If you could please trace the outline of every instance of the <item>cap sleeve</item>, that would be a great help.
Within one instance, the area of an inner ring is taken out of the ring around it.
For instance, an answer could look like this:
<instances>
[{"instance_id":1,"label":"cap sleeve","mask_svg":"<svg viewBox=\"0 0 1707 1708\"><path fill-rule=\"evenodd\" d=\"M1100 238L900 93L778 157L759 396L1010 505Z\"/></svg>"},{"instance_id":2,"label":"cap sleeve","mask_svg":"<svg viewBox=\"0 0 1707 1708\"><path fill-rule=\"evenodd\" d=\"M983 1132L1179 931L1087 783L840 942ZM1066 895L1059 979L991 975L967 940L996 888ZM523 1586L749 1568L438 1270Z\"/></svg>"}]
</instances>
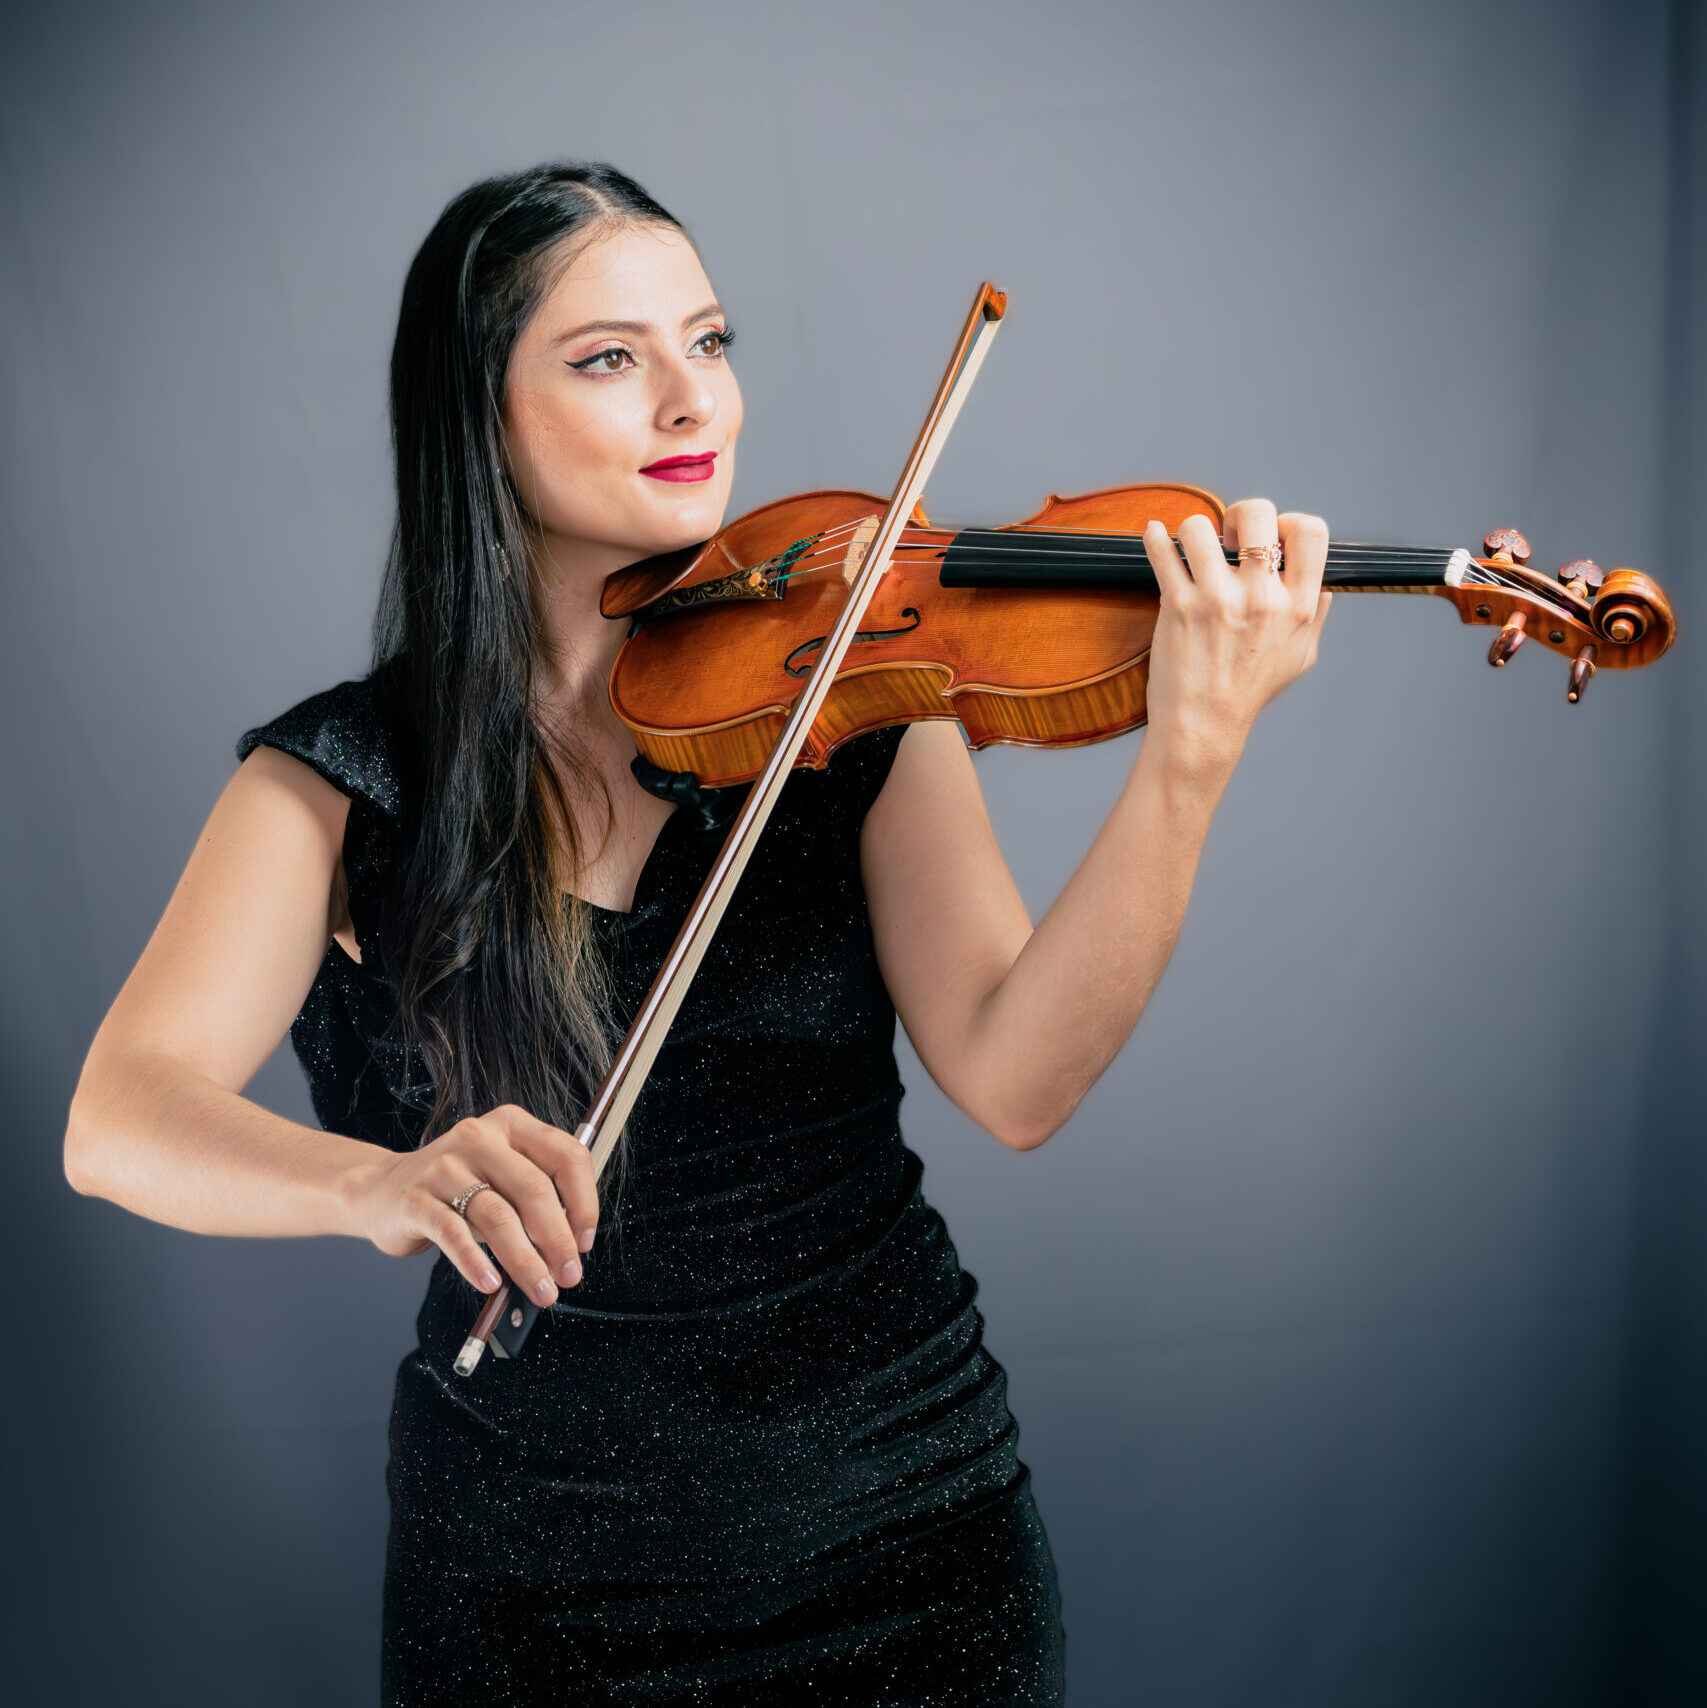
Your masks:
<instances>
[{"instance_id":1,"label":"cap sleeve","mask_svg":"<svg viewBox=\"0 0 1707 1708\"><path fill-rule=\"evenodd\" d=\"M266 745L284 752L306 764L343 793L369 802L396 825L402 812L395 756L376 707L371 678L344 682L308 698L267 723L245 731L235 747L239 761L247 759L257 746Z\"/></svg>"},{"instance_id":2,"label":"cap sleeve","mask_svg":"<svg viewBox=\"0 0 1707 1708\"><path fill-rule=\"evenodd\" d=\"M364 968L377 970L379 951L377 925L380 889L391 868L402 811L402 798L395 750L377 707L371 677L338 684L299 703L270 721L245 731L236 744L237 759L244 760L259 746L268 746L299 760L351 799L342 851L351 917Z\"/></svg>"}]
</instances>

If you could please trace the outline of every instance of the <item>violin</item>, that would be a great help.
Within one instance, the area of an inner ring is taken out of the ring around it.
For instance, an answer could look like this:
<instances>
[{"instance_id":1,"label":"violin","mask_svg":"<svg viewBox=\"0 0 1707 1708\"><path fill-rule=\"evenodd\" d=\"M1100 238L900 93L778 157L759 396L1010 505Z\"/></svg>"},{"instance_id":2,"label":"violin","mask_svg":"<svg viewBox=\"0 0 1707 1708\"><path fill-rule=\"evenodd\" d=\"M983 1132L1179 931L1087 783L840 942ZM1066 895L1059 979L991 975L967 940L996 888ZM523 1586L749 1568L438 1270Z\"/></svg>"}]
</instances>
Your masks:
<instances>
[{"instance_id":1,"label":"violin","mask_svg":"<svg viewBox=\"0 0 1707 1708\"><path fill-rule=\"evenodd\" d=\"M1159 589L1139 536L1153 518L1175 533L1188 516L1203 514L1220 530L1224 507L1207 491L1179 484L1140 485L1050 500L1034 517L1002 528L934 529L920 504L925 484L1005 312L1006 294L983 284L892 497L826 490L777 501L737 519L704 544L644 560L608 577L600 598L604 615L631 620L610 679L610 702L635 735L641 783L689 804L705 789L753 783L638 1013L575 1133L599 1178L792 769L825 766L836 747L867 729L930 718L957 719L975 748L997 741L1049 748L1105 740L1145 722L1149 647L1159 614ZM1509 529L1486 537L1486 554L1361 544L1329 545L1324 587L1439 595L1455 602L1465 623L1499 625L1489 662L1503 666L1528 639L1572 656L1568 698L1577 701L1597 668L1647 665L1671 645L1676 623L1661 589L1641 572L1574 561L1553 580L1528 567L1529 543ZM498 1357L518 1357L541 1308L505 1282L485 1301L452 1367L469 1377L490 1343Z\"/></svg>"},{"instance_id":2,"label":"violin","mask_svg":"<svg viewBox=\"0 0 1707 1708\"><path fill-rule=\"evenodd\" d=\"M1224 506L1202 488L1170 483L1125 486L1068 498L1052 495L1036 515L999 528L933 528L915 507L797 763L822 767L838 745L871 728L929 718L958 720L974 748L1002 742L1041 747L1079 745L1117 736L1145 723L1148 653L1159 610L1158 587L1139 536L1153 518L1175 533L1188 516L1205 515L1220 532ZM610 698L649 764L711 788L748 781L760 771L838 614L886 501L857 491L819 491L779 500L741 517L700 546L637 563L606 580L600 608L632 623L610 678ZM1463 623L1497 627L1488 661L1503 667L1528 640L1570 657L1568 700L1578 702L1597 669L1647 666L1671 646L1677 626L1664 592L1641 572L1577 559L1550 576L1529 567L1530 543L1513 529L1488 534L1483 552L1353 543L1330 543L1323 587L1337 591L1438 595L1456 605Z\"/></svg>"}]
</instances>

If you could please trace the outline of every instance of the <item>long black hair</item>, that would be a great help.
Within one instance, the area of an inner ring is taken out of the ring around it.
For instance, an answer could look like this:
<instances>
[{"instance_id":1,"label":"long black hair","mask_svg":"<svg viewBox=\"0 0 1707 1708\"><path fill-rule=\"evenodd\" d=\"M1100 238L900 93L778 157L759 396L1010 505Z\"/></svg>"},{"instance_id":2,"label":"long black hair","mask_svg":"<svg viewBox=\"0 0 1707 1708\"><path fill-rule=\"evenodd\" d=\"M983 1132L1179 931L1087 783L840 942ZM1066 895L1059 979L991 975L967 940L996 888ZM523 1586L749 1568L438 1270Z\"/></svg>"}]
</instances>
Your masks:
<instances>
[{"instance_id":1,"label":"long black hair","mask_svg":"<svg viewBox=\"0 0 1707 1708\"><path fill-rule=\"evenodd\" d=\"M477 183L449 202L413 260L405 284L390 371L398 517L374 629L374 684L398 747L406 804L405 833L381 914L381 944L406 1039L423 1052L435 1091L423 1138L501 1103L515 1103L553 1124L572 1129L609 1059L608 996L585 905L562 894L560 876L578 872L586 851L560 777L573 776L596 798L600 785L570 732L543 725L533 693L544 634L530 563L528 520L511 480L504 448L503 401L507 369L522 329L578 245L611 226L636 222L682 227L634 181L606 164L553 164Z\"/></svg>"}]
</instances>

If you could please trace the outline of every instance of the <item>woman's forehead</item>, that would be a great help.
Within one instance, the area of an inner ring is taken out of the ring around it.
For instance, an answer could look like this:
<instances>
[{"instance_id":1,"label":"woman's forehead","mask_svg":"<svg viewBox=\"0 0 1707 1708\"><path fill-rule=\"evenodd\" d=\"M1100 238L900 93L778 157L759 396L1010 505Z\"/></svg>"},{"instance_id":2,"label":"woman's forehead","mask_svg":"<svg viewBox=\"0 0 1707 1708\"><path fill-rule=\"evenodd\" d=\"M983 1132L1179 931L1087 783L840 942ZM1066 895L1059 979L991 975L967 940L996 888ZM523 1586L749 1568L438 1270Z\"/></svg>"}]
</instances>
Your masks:
<instances>
[{"instance_id":1,"label":"woman's forehead","mask_svg":"<svg viewBox=\"0 0 1707 1708\"><path fill-rule=\"evenodd\" d=\"M647 325L659 331L674 332L689 317L713 303L713 294L698 253L686 235L673 227L627 222L607 228L577 246L557 273L541 303L539 320L550 322L545 335L559 338L580 322L612 320Z\"/></svg>"}]
</instances>

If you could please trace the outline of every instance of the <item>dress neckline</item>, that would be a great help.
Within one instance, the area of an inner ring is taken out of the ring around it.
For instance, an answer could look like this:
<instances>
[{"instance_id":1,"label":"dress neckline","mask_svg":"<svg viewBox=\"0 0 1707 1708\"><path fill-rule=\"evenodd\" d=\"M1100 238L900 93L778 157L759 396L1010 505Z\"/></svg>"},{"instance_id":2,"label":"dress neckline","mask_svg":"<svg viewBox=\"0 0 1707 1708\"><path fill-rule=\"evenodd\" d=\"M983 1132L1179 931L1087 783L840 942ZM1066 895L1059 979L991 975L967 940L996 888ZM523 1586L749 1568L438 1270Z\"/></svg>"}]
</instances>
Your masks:
<instances>
[{"instance_id":1,"label":"dress neckline","mask_svg":"<svg viewBox=\"0 0 1707 1708\"><path fill-rule=\"evenodd\" d=\"M631 920L642 911L642 897L656 865L660 851L673 825L684 816L682 807L677 804L661 823L636 878L631 906L628 910L614 909L580 896L576 892L565 890L559 892L562 903L565 907L577 901L594 913L615 920Z\"/></svg>"}]
</instances>

